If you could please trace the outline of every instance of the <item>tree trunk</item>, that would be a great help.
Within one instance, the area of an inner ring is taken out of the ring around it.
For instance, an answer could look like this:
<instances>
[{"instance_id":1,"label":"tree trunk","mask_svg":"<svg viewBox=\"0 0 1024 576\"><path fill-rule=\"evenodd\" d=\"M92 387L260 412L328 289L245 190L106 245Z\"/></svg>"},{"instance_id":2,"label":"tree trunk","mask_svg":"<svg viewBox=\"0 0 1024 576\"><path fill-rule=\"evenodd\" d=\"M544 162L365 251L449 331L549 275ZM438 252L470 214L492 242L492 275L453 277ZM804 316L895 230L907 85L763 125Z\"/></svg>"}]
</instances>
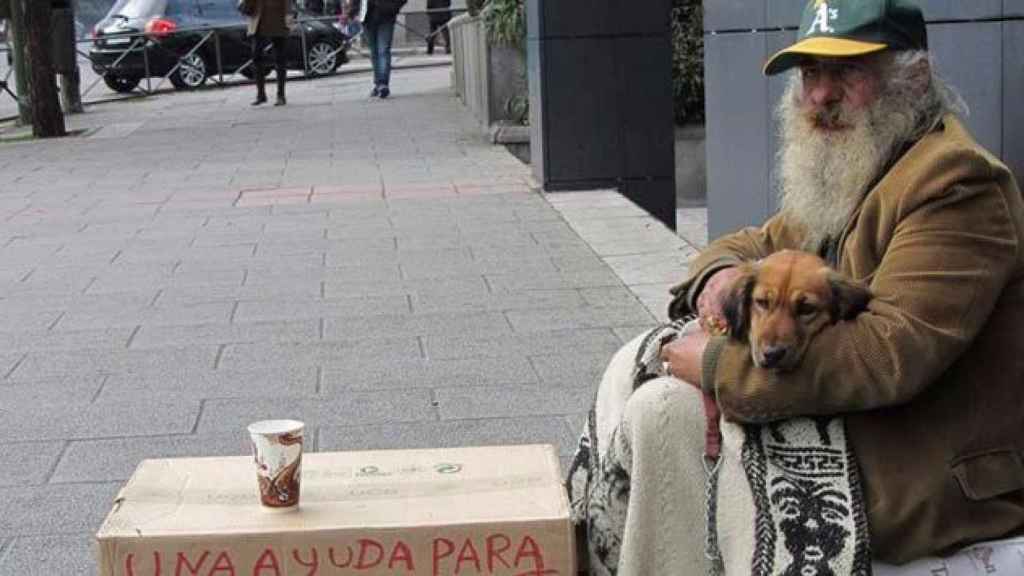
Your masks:
<instances>
[{"instance_id":1,"label":"tree trunk","mask_svg":"<svg viewBox=\"0 0 1024 576\"><path fill-rule=\"evenodd\" d=\"M80 74L77 65L72 73L61 75L61 80L60 85L65 114L78 114L84 112L83 105L80 94Z\"/></svg>"},{"instance_id":2,"label":"tree trunk","mask_svg":"<svg viewBox=\"0 0 1024 576\"><path fill-rule=\"evenodd\" d=\"M55 73L52 65L50 32L51 20L51 4L49 0L14 0L23 2L26 39L25 46L28 53L30 105L32 109L33 125L33 134L37 137L56 137L66 135L64 118L60 105Z\"/></svg>"},{"instance_id":3,"label":"tree trunk","mask_svg":"<svg viewBox=\"0 0 1024 576\"><path fill-rule=\"evenodd\" d=\"M27 66L25 57L26 53L24 48L26 39L23 14L23 4L17 0L10 0L10 18L8 22L8 29L9 45L12 51L16 92L18 100L19 123L26 126L32 124L31 108L28 104L29 99Z\"/></svg>"}]
</instances>

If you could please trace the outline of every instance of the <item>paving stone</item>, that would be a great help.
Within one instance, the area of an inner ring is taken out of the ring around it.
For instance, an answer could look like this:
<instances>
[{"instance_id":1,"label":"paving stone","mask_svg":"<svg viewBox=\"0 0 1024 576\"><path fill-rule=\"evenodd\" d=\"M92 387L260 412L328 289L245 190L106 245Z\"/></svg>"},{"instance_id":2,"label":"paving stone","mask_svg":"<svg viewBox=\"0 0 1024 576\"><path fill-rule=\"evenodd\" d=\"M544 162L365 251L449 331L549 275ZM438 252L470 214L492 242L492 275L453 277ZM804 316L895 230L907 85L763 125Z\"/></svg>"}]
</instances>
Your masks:
<instances>
[{"instance_id":1,"label":"paving stone","mask_svg":"<svg viewBox=\"0 0 1024 576\"><path fill-rule=\"evenodd\" d=\"M476 333L489 334L507 334L511 332L509 324L500 313L473 312L469 313L427 314L396 314L350 318L328 318L324 320L324 330L323 337L325 341L345 340L371 338L406 337L436 334L450 334Z\"/></svg>"},{"instance_id":2,"label":"paving stone","mask_svg":"<svg viewBox=\"0 0 1024 576\"><path fill-rule=\"evenodd\" d=\"M285 322L243 322L231 324L183 325L177 326L142 326L131 340L131 349L139 349L193 345L257 343L262 342L299 342L320 340L320 323L316 320Z\"/></svg>"},{"instance_id":3,"label":"paving stone","mask_svg":"<svg viewBox=\"0 0 1024 576\"><path fill-rule=\"evenodd\" d=\"M431 420L437 420L437 413L428 390L396 389L376 392L347 392L339 396L312 399L288 397L266 398L250 400L211 400L206 402L198 428L201 433L220 430L242 431L248 423L259 420L284 418L302 420L309 428L324 425L344 425L348 426Z\"/></svg>"},{"instance_id":4,"label":"paving stone","mask_svg":"<svg viewBox=\"0 0 1024 576\"><path fill-rule=\"evenodd\" d=\"M335 299L345 297L356 297L376 295L432 295L436 294L465 295L469 297L492 294L482 276L470 277L451 278L426 282L410 280L404 280L389 282L361 281L357 279L345 280L325 280L324 285L324 298L329 299Z\"/></svg>"},{"instance_id":5,"label":"paving stone","mask_svg":"<svg viewBox=\"0 0 1024 576\"><path fill-rule=\"evenodd\" d=\"M250 369L236 370L185 370L156 376L125 374L108 376L96 400L100 403L111 401L141 401L159 398L182 398L201 399L224 398L256 398L276 395L299 396L311 396L318 393L318 369L314 366L289 368L285 367L268 366L261 370Z\"/></svg>"},{"instance_id":6,"label":"paving stone","mask_svg":"<svg viewBox=\"0 0 1024 576\"><path fill-rule=\"evenodd\" d=\"M608 328L592 328L594 329L562 330L524 334L517 333L503 334L476 334L468 335L444 333L436 335L428 335L423 338L425 354L428 358L436 359L469 357L522 355L527 356L544 355L563 350L570 351L570 355L591 353L598 354L606 353L610 354L622 346L619 340Z\"/></svg>"},{"instance_id":7,"label":"paving stone","mask_svg":"<svg viewBox=\"0 0 1024 576\"><path fill-rule=\"evenodd\" d=\"M133 309L117 309L97 311L89 311L69 310L56 325L55 329L60 331L77 330L105 327L148 325L228 323L235 304L228 302L203 302L189 305Z\"/></svg>"},{"instance_id":8,"label":"paving stone","mask_svg":"<svg viewBox=\"0 0 1024 576\"><path fill-rule=\"evenodd\" d=\"M168 261L173 263L180 261L192 263L200 263L219 260L229 262L247 258L252 256L255 249L255 243L250 244L238 244L215 246L206 246L199 248L184 249L174 246L166 246L156 250L150 246L138 248L125 248L118 256L116 262L123 265Z\"/></svg>"},{"instance_id":9,"label":"paving stone","mask_svg":"<svg viewBox=\"0 0 1024 576\"><path fill-rule=\"evenodd\" d=\"M23 487L0 488L0 536L23 536L94 533L110 510L114 499L123 484L117 483L50 485ZM4 561L9 560L9 553L16 551L16 542L4 556Z\"/></svg>"},{"instance_id":10,"label":"paving stone","mask_svg":"<svg viewBox=\"0 0 1024 576\"><path fill-rule=\"evenodd\" d=\"M275 257L298 255L312 253L335 253L341 255L349 253L356 254L364 253L383 254L390 252L395 252L395 242L392 236L375 236L370 238L348 239L339 241L322 238L298 241L290 238L266 238L260 242L257 248L257 255L267 257L277 256Z\"/></svg>"},{"instance_id":11,"label":"paving stone","mask_svg":"<svg viewBox=\"0 0 1024 576\"><path fill-rule=\"evenodd\" d=\"M669 290L675 283L661 283L659 284L649 284L631 285L630 288L644 305L659 322L668 322L668 307L673 298Z\"/></svg>"},{"instance_id":12,"label":"paving stone","mask_svg":"<svg viewBox=\"0 0 1024 576\"><path fill-rule=\"evenodd\" d=\"M507 385L503 386L473 387L455 387L439 388L434 391L441 420L549 415L561 415L588 411L593 398L593 392L584 388L568 387L555 387L548 385Z\"/></svg>"},{"instance_id":13,"label":"paving stone","mask_svg":"<svg viewBox=\"0 0 1024 576\"><path fill-rule=\"evenodd\" d=\"M409 311L408 298L403 295L387 295L325 300L296 299L240 302L234 316L235 322L246 322L339 317L352 317L382 315Z\"/></svg>"},{"instance_id":14,"label":"paving stone","mask_svg":"<svg viewBox=\"0 0 1024 576\"><path fill-rule=\"evenodd\" d=\"M426 313L444 311L460 311L489 310L498 311L532 309L568 308L584 306L584 301L577 290L569 289L565 290L538 290L516 293L478 294L474 295L460 294L433 294L412 296L412 308L415 313Z\"/></svg>"},{"instance_id":15,"label":"paving stone","mask_svg":"<svg viewBox=\"0 0 1024 576\"><path fill-rule=\"evenodd\" d=\"M80 349L49 352L31 352L8 378L19 381L42 380L67 374L118 374L129 373L145 375L158 375L185 370L212 369L217 353L217 346L188 347L141 350Z\"/></svg>"},{"instance_id":16,"label":"paving stone","mask_svg":"<svg viewBox=\"0 0 1024 576\"><path fill-rule=\"evenodd\" d=\"M25 537L15 539L4 553L0 555L0 574L24 576L96 576L97 570L93 548L94 536L90 533L75 534L77 535Z\"/></svg>"},{"instance_id":17,"label":"paving stone","mask_svg":"<svg viewBox=\"0 0 1024 576\"><path fill-rule=\"evenodd\" d=\"M616 286L622 286L623 282L614 273L610 268L581 271L558 271L547 274L526 276L522 275L501 273L497 274L486 274L485 278L495 291L513 292L527 290L542 290L576 288Z\"/></svg>"},{"instance_id":18,"label":"paving stone","mask_svg":"<svg viewBox=\"0 0 1024 576\"><path fill-rule=\"evenodd\" d=\"M538 378L526 357L485 357L444 360L410 359L397 358L386 362L349 362L344 366L324 369L321 392L326 395L337 395L349 390L380 390L392 388L417 388L443 386L475 386L510 383L517 384L536 382Z\"/></svg>"},{"instance_id":19,"label":"paving stone","mask_svg":"<svg viewBox=\"0 0 1024 576\"><path fill-rule=\"evenodd\" d=\"M564 417L569 429L573 435L574 438L578 439L586 428L586 426L589 409L589 406L587 411L583 411L567 415Z\"/></svg>"},{"instance_id":20,"label":"paving stone","mask_svg":"<svg viewBox=\"0 0 1024 576\"><path fill-rule=\"evenodd\" d=\"M29 442L6 444L0 442L0 460L8 464L0 468L0 487L18 487L42 484L46 482L64 448L64 442Z\"/></svg>"},{"instance_id":21,"label":"paving stone","mask_svg":"<svg viewBox=\"0 0 1024 576\"><path fill-rule=\"evenodd\" d=\"M154 304L159 307L173 307L215 302L232 302L246 300L267 300L291 298L320 298L323 291L322 281L314 279L297 279L291 282L269 283L248 283L242 287L236 284L220 284L185 286L172 286L161 290Z\"/></svg>"},{"instance_id":22,"label":"paving stone","mask_svg":"<svg viewBox=\"0 0 1024 576\"><path fill-rule=\"evenodd\" d=\"M157 290L169 287L188 286L203 286L215 284L230 284L241 285L246 272L240 268L236 270L223 271L219 273L213 273L208 270L198 272L192 275L177 275L173 276L159 275L130 279L106 277L96 278L95 282L88 286L88 294L99 294L112 292L141 291L153 293Z\"/></svg>"},{"instance_id":23,"label":"paving stone","mask_svg":"<svg viewBox=\"0 0 1024 576\"><path fill-rule=\"evenodd\" d=\"M172 284L217 284L240 283L246 276L242 265L235 262L227 262L222 265L210 264L192 264L184 263L176 269L173 278Z\"/></svg>"},{"instance_id":24,"label":"paving stone","mask_svg":"<svg viewBox=\"0 0 1024 576\"><path fill-rule=\"evenodd\" d=\"M197 232L192 240L192 247L199 248L214 246L241 244L249 244L258 243L264 239L262 231L262 224L254 229L250 229L238 231L220 231L216 232L204 231Z\"/></svg>"},{"instance_id":25,"label":"paving stone","mask_svg":"<svg viewBox=\"0 0 1024 576\"><path fill-rule=\"evenodd\" d=\"M553 386L588 388L596 391L608 363L612 359L613 353L577 353L570 355L552 355L531 356L530 360L542 384Z\"/></svg>"},{"instance_id":26,"label":"paving stone","mask_svg":"<svg viewBox=\"0 0 1024 576\"><path fill-rule=\"evenodd\" d=\"M2 370L2 374L1 376L6 377L19 363L23 361L26 356L26 354L22 352L0 352L0 370Z\"/></svg>"},{"instance_id":27,"label":"paving stone","mask_svg":"<svg viewBox=\"0 0 1024 576\"><path fill-rule=\"evenodd\" d=\"M416 258L403 261L400 265L404 278L416 280L429 280L439 278L467 276L477 276L485 274L542 275L556 271L550 259L484 260L476 260L467 257L460 259L450 257L430 258L421 254ZM459 251L459 244L455 243L454 247L448 247L452 251Z\"/></svg>"},{"instance_id":28,"label":"paving stone","mask_svg":"<svg viewBox=\"0 0 1024 576\"><path fill-rule=\"evenodd\" d=\"M127 481L142 460L153 458L182 458L247 455L251 453L251 444L244 427L243 429L195 435L159 436L148 437L74 441L70 442L53 473L50 483L69 483ZM312 451L315 438L311 438L305 448Z\"/></svg>"},{"instance_id":29,"label":"paving stone","mask_svg":"<svg viewBox=\"0 0 1024 576\"><path fill-rule=\"evenodd\" d=\"M696 255L696 251L688 247L686 251L661 252L628 256L610 256L605 259L615 272L627 285L640 284L660 284L677 283L685 279L685 275L689 261Z\"/></svg>"},{"instance_id":30,"label":"paving stone","mask_svg":"<svg viewBox=\"0 0 1024 576\"><path fill-rule=\"evenodd\" d=\"M346 248L339 250L332 247L325 252L325 261L329 267L355 267L378 266L395 263L408 265L439 261L454 262L473 262L468 246L458 246L438 249L426 247L421 247L417 249L397 250L393 247L385 249L371 250L367 249L357 250Z\"/></svg>"},{"instance_id":31,"label":"paving stone","mask_svg":"<svg viewBox=\"0 0 1024 576\"><path fill-rule=\"evenodd\" d=\"M347 266L327 268L323 267L308 267L298 270L290 270L282 268L271 270L249 270L246 280L246 284L271 283L278 283L292 279L303 281L309 280L346 282L359 281L394 282L402 279L398 265L394 263L383 263L375 266Z\"/></svg>"},{"instance_id":32,"label":"paving stone","mask_svg":"<svg viewBox=\"0 0 1024 576\"><path fill-rule=\"evenodd\" d=\"M0 301L0 326L16 326L23 330L34 331L48 330L60 317L60 311L45 311L29 309L23 309L4 306Z\"/></svg>"},{"instance_id":33,"label":"paving stone","mask_svg":"<svg viewBox=\"0 0 1024 576\"><path fill-rule=\"evenodd\" d=\"M20 308L33 308L39 310L52 310L63 311L74 309L84 312L123 309L142 309L148 307L153 301L157 291L153 290L149 292L114 292L99 294L87 294L73 293L69 294L23 293L9 296L2 301L2 306L8 306Z\"/></svg>"},{"instance_id":34,"label":"paving stone","mask_svg":"<svg viewBox=\"0 0 1024 576\"><path fill-rule=\"evenodd\" d=\"M638 301L637 296L629 287L621 286L610 286L608 287L580 288L579 291L582 297L587 304L595 307L616 306L626 306L635 305Z\"/></svg>"},{"instance_id":35,"label":"paving stone","mask_svg":"<svg viewBox=\"0 0 1024 576\"><path fill-rule=\"evenodd\" d=\"M578 328L612 327L622 325L640 324L652 320L651 315L640 303L629 306L566 309L534 310L513 310L505 313L514 330L518 332L534 332Z\"/></svg>"},{"instance_id":36,"label":"paving stone","mask_svg":"<svg viewBox=\"0 0 1024 576\"><path fill-rule=\"evenodd\" d=\"M652 329L658 324L652 321L652 322L648 324L629 326L616 327L612 329L622 342L624 344L628 343L640 335L645 334Z\"/></svg>"},{"instance_id":37,"label":"paving stone","mask_svg":"<svg viewBox=\"0 0 1024 576\"><path fill-rule=\"evenodd\" d=\"M0 437L13 441L26 441L127 436L141 436L191 432L199 412L199 401L179 399L154 399L146 401L126 402L106 402L99 404L79 405L39 406L31 411L8 411L0 422Z\"/></svg>"},{"instance_id":38,"label":"paving stone","mask_svg":"<svg viewBox=\"0 0 1024 576\"><path fill-rule=\"evenodd\" d=\"M319 431L319 450L324 451L344 451L441 448L473 446L489 446L527 444L553 444L558 450L563 470L567 470L568 463L576 445L577 437L569 428L564 418L559 416L528 416L516 418L495 418L388 424L384 426L322 426Z\"/></svg>"},{"instance_id":39,"label":"paving stone","mask_svg":"<svg viewBox=\"0 0 1024 576\"><path fill-rule=\"evenodd\" d=\"M30 411L39 406L51 406L89 404L96 397L105 378L101 373L92 375L74 376L41 381L0 381L0 411Z\"/></svg>"},{"instance_id":40,"label":"paving stone","mask_svg":"<svg viewBox=\"0 0 1024 576\"><path fill-rule=\"evenodd\" d=\"M354 361L390 361L395 358L408 358L421 357L419 342L414 338L395 338L311 343L244 344L227 346L223 351L219 364L219 369L245 370L264 369L268 367L285 368L299 368L311 366L323 366L343 364Z\"/></svg>"}]
</instances>

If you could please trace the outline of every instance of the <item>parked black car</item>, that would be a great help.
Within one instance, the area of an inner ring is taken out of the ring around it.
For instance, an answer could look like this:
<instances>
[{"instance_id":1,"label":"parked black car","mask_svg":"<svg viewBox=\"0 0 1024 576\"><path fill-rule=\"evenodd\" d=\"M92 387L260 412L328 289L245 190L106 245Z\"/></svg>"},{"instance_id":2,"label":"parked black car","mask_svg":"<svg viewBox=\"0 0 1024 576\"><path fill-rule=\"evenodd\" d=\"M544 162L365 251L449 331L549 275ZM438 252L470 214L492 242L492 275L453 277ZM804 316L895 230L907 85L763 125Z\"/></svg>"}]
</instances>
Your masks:
<instances>
[{"instance_id":1,"label":"parked black car","mask_svg":"<svg viewBox=\"0 0 1024 576\"><path fill-rule=\"evenodd\" d=\"M218 74L218 43L223 74L230 74L238 71L250 78L254 76L253 65L238 69L251 59L250 42L246 34L247 20L236 11L236 0L117 0L106 16L95 25L90 56L95 71L102 76L109 88L121 92L131 92L146 77L164 77L180 64L169 78L177 89L193 89L203 85L208 77ZM298 13L300 24L293 27L287 43L287 64L290 69L306 70L308 74L316 76L331 74L347 60L348 40L334 24L327 21L306 20L315 16ZM212 37L196 51L192 50L212 28L217 31L216 40Z\"/></svg>"}]
</instances>

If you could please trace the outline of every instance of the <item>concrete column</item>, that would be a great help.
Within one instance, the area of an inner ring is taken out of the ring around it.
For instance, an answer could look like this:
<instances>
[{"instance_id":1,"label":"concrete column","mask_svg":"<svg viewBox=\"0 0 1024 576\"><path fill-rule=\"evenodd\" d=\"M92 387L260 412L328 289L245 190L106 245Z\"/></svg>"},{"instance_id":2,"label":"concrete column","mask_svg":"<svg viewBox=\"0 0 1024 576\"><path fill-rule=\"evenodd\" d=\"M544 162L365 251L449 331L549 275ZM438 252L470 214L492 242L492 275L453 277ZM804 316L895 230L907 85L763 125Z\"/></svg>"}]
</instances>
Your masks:
<instances>
[{"instance_id":1,"label":"concrete column","mask_svg":"<svg viewBox=\"0 0 1024 576\"><path fill-rule=\"evenodd\" d=\"M530 94L531 160L535 176L548 191L614 187L670 227L675 228L674 142L671 79L670 0L593 2L585 0L527 0L528 40L527 62Z\"/></svg>"}]
</instances>

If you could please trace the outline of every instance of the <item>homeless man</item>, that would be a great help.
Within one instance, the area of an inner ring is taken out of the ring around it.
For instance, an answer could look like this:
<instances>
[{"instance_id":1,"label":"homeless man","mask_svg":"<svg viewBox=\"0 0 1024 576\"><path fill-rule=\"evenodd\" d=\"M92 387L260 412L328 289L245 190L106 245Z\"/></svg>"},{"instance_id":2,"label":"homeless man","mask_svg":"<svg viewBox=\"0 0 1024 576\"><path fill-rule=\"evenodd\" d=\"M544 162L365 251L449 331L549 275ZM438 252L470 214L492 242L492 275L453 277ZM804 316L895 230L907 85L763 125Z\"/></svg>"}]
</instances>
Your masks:
<instances>
[{"instance_id":1,"label":"homeless man","mask_svg":"<svg viewBox=\"0 0 1024 576\"><path fill-rule=\"evenodd\" d=\"M691 264L688 278L674 288L669 317L678 320L696 312L702 319L635 340L619 351L608 365L568 480L575 521L586 528L591 573L645 576L725 572L729 574L869 574L871 560L896 563L950 551L971 542L1021 533L1024 525L1024 202L1009 169L974 141L958 118L964 104L933 72L922 11L908 0L814 0L806 7L796 43L774 55L764 67L768 76L789 71L788 87L778 106L781 143L777 169L782 209L760 227L742 230L712 242ZM826 328L812 340L800 364L788 371L759 368L744 342L694 327L719 324L723 300L738 275L737 266L785 248L816 252L840 272L868 286L873 295L864 313ZM812 431L824 420L830 435L821 439Z\"/></svg>"}]
</instances>

